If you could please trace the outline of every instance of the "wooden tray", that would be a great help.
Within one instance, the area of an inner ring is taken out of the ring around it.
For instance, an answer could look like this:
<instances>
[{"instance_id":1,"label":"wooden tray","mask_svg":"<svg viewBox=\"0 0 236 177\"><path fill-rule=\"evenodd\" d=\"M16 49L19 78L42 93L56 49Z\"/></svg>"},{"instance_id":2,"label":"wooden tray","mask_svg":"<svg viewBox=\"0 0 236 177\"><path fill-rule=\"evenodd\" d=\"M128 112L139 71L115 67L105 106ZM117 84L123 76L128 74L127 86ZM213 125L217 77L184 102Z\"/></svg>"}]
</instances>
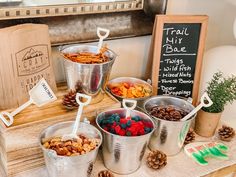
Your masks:
<instances>
[{"instance_id":1,"label":"wooden tray","mask_svg":"<svg viewBox=\"0 0 236 177\"><path fill-rule=\"evenodd\" d=\"M0 129L0 151L1 165L5 172L9 176L27 170L44 165L44 161L42 152L39 145L38 137L41 131L47 127L56 123L70 120L74 120L77 110L72 111L68 111L61 105L62 97L66 92L67 86L59 86L57 94L58 99L54 102L45 106L39 108L34 105L29 107L16 116L14 118L14 123L11 127L7 127L1 122ZM99 103L88 106L84 108L83 113L83 119L84 117L88 118L93 123L97 114L97 113L106 110L111 109L120 108L120 103L113 97L108 93L106 93L103 100Z\"/></svg>"}]
</instances>

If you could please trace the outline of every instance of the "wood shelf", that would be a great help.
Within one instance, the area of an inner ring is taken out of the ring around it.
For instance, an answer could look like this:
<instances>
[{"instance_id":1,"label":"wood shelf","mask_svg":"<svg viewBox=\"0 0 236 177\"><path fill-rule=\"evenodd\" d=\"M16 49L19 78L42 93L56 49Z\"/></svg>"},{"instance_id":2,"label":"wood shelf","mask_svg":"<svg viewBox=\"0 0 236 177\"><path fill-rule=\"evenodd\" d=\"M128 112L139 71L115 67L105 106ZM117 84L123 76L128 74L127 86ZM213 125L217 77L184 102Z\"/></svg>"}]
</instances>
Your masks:
<instances>
[{"instance_id":1,"label":"wood shelf","mask_svg":"<svg viewBox=\"0 0 236 177\"><path fill-rule=\"evenodd\" d=\"M12 19L33 18L43 17L62 16L74 15L93 14L103 13L120 12L128 11L141 10L143 9L143 4L144 4L143 0L132 0L128 1L105 2L95 3L84 3L72 4L52 5L30 6L10 7L0 8L0 20Z\"/></svg>"}]
</instances>

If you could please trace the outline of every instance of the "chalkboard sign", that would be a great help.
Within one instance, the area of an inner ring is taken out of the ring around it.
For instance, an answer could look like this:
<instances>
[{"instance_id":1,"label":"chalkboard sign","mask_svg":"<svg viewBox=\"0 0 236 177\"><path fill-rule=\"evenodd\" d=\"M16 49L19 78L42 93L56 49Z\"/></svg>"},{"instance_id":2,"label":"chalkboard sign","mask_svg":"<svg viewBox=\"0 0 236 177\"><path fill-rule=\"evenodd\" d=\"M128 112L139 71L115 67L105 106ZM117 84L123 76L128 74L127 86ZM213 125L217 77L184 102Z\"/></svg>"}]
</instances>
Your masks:
<instances>
[{"instance_id":1,"label":"chalkboard sign","mask_svg":"<svg viewBox=\"0 0 236 177\"><path fill-rule=\"evenodd\" d=\"M165 94L170 95L184 97L192 97L195 104L198 96L199 85L204 45L206 33L208 17L206 16L177 16L161 15L157 15L155 22L153 34L153 51L152 81L155 94L161 95Z\"/></svg>"}]
</instances>

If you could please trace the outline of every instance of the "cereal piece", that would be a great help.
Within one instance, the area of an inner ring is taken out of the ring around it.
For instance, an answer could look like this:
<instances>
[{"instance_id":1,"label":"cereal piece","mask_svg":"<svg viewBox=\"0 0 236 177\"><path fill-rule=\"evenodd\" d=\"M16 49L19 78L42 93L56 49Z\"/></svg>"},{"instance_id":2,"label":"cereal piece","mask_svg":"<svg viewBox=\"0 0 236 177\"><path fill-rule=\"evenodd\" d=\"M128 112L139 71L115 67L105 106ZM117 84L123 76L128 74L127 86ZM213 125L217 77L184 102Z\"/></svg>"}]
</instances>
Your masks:
<instances>
[{"instance_id":1,"label":"cereal piece","mask_svg":"<svg viewBox=\"0 0 236 177\"><path fill-rule=\"evenodd\" d=\"M62 140L58 137L56 137L51 140L52 143L56 142L60 142Z\"/></svg>"},{"instance_id":2,"label":"cereal piece","mask_svg":"<svg viewBox=\"0 0 236 177\"><path fill-rule=\"evenodd\" d=\"M66 155L67 156L71 156L72 153L68 151Z\"/></svg>"},{"instance_id":3,"label":"cereal piece","mask_svg":"<svg viewBox=\"0 0 236 177\"><path fill-rule=\"evenodd\" d=\"M65 146L68 146L72 145L72 141L70 140L69 140L65 142Z\"/></svg>"},{"instance_id":4,"label":"cereal piece","mask_svg":"<svg viewBox=\"0 0 236 177\"><path fill-rule=\"evenodd\" d=\"M152 95L151 94L151 89L147 86L143 84L135 84L129 83L123 82L125 83L115 83L108 85L108 87L114 95L120 96L126 98L140 98L148 96Z\"/></svg>"},{"instance_id":5,"label":"cereal piece","mask_svg":"<svg viewBox=\"0 0 236 177\"><path fill-rule=\"evenodd\" d=\"M42 145L46 148L49 148L50 146L49 142L46 142Z\"/></svg>"}]
</instances>

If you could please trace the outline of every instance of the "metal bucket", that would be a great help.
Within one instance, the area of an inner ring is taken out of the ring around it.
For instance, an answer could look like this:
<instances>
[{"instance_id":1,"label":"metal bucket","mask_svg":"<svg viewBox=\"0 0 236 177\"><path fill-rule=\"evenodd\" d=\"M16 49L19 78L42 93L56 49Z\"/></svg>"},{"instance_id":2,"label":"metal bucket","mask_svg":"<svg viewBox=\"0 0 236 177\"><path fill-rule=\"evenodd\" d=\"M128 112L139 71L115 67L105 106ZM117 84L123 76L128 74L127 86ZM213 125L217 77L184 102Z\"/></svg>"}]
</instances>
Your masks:
<instances>
[{"instance_id":1,"label":"metal bucket","mask_svg":"<svg viewBox=\"0 0 236 177\"><path fill-rule=\"evenodd\" d=\"M103 137L102 152L104 164L108 169L116 173L121 174L128 174L132 173L138 169L140 167L142 159L144 155L150 136L154 130L155 126L155 125L151 118L145 114L141 112L133 110L131 110L131 117L136 116L140 116L142 119L151 121L154 127L152 131L147 134L140 136L121 136L110 133L101 128L98 122L102 119L106 119L111 115L115 113L119 114L121 117L125 117L126 111L126 109L120 108L121 109L116 109L103 112L98 115L96 119L96 122L98 126L102 132Z\"/></svg>"},{"instance_id":2,"label":"metal bucket","mask_svg":"<svg viewBox=\"0 0 236 177\"><path fill-rule=\"evenodd\" d=\"M147 96L139 98L126 98L113 94L109 88L107 86L107 90L115 97L120 101L122 101L124 99L135 100L137 101L137 105L138 109L143 108L144 101L152 96L152 90L153 90L151 85L147 82L143 80L137 78L129 77L118 77L120 78L116 78L109 81L107 85L112 84L119 83L123 83L127 82L125 83L141 84L147 86L151 91L150 96Z\"/></svg>"},{"instance_id":3,"label":"metal bucket","mask_svg":"<svg viewBox=\"0 0 236 177\"><path fill-rule=\"evenodd\" d=\"M156 129L152 135L149 144L149 148L152 150L156 150L156 149L160 150L164 152L168 155L174 155L180 152L181 149L184 143L185 138L189 130L191 123L191 121L195 118L196 114L186 121L171 121L165 120L152 116L156 123ZM147 114L149 114L150 110L153 106L165 106L172 105L187 112L191 112L194 108L194 106L189 102L185 100L179 98L168 96L157 96L149 99L144 103L144 109Z\"/></svg>"},{"instance_id":4,"label":"metal bucket","mask_svg":"<svg viewBox=\"0 0 236 177\"><path fill-rule=\"evenodd\" d=\"M45 129L39 136L40 146L42 148L48 173L50 177L64 177L69 175L71 177L90 177L93 167L93 163L95 162L97 155L99 147L101 145L102 141L102 136L99 130L97 129L93 126L87 123L83 123L83 122L80 123L78 132L85 135L90 138L96 138L100 139L100 143L95 149L83 155L73 156L58 156L54 150L45 149L43 145L42 146L43 141L51 138L57 136L61 136L65 134L71 133L74 122L75 121L68 121L66 122L58 123Z\"/></svg>"},{"instance_id":5,"label":"metal bucket","mask_svg":"<svg viewBox=\"0 0 236 177\"><path fill-rule=\"evenodd\" d=\"M92 99L91 104L99 102L103 99L104 94L103 90L105 90L105 86L109 78L112 66L114 62L117 55L113 52L113 51L109 50L105 52L105 54L110 59L108 60L110 61L99 64L84 64L71 61L70 60L63 57L64 59L64 66L66 74L67 84L69 89L75 89L78 83L82 89L83 93L88 94L86 95L92 96ZM96 53L97 51L97 46L83 45L68 45L70 46L65 46L60 49L61 54L66 53L70 53L87 52Z\"/></svg>"}]
</instances>

